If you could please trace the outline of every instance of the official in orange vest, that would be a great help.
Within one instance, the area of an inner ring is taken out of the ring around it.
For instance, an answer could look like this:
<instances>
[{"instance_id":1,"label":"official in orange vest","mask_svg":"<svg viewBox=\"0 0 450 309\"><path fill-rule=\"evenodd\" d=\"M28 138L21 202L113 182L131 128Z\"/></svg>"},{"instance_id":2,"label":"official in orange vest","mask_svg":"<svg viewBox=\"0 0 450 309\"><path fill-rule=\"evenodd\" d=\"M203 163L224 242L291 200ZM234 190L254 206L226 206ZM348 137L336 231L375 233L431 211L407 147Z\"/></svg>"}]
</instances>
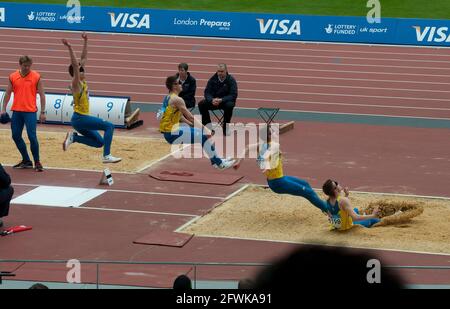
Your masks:
<instances>
[{"instance_id":1,"label":"official in orange vest","mask_svg":"<svg viewBox=\"0 0 450 309\"><path fill-rule=\"evenodd\" d=\"M2 115L6 113L6 108L12 93L14 93L14 98L12 108L13 113L11 119L11 123L12 137L18 149L22 156L22 161L15 165L14 168L21 169L33 168L33 164L29 156L26 145L22 137L23 128L26 126L27 134L30 142L31 150L35 164L34 165L35 171L42 172L43 170L39 155L39 145L36 133L37 121L37 105L36 101L37 93L40 95L41 111L39 119L42 124L46 120L45 111L46 102L44 89L40 74L32 69L31 71L32 59L28 56L22 56L19 60L20 69L10 75L7 89L4 98L1 111Z\"/></svg>"}]
</instances>

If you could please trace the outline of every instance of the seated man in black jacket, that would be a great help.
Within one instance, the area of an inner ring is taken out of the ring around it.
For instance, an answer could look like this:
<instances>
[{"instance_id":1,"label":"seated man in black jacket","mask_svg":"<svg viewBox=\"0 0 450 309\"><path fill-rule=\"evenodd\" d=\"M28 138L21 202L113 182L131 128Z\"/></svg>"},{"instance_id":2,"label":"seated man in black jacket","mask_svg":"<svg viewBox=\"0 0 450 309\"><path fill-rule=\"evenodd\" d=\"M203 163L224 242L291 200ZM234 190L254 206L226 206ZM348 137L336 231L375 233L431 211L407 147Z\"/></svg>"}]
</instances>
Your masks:
<instances>
[{"instance_id":1,"label":"seated man in black jacket","mask_svg":"<svg viewBox=\"0 0 450 309\"><path fill-rule=\"evenodd\" d=\"M190 109L195 107L196 99L195 101L196 85L196 80L188 71L188 63L180 63L178 66L178 71L177 76L182 86L182 92L179 93L179 95L185 102L187 108Z\"/></svg>"},{"instance_id":2,"label":"seated man in black jacket","mask_svg":"<svg viewBox=\"0 0 450 309\"><path fill-rule=\"evenodd\" d=\"M12 198L14 191L11 185L11 181L10 177L6 172L0 163L0 226L1 228L3 226L3 222L1 219L2 217L6 217L9 213L9 210L10 202Z\"/></svg>"},{"instance_id":3,"label":"seated man in black jacket","mask_svg":"<svg viewBox=\"0 0 450 309\"><path fill-rule=\"evenodd\" d=\"M202 121L203 125L207 125L211 123L209 110L215 110L220 109L224 111L223 131L226 136L226 124L230 123L238 94L238 88L237 83L234 77L228 73L226 64L219 64L217 71L209 80L204 92L204 99L198 105L200 111L202 115Z\"/></svg>"}]
</instances>

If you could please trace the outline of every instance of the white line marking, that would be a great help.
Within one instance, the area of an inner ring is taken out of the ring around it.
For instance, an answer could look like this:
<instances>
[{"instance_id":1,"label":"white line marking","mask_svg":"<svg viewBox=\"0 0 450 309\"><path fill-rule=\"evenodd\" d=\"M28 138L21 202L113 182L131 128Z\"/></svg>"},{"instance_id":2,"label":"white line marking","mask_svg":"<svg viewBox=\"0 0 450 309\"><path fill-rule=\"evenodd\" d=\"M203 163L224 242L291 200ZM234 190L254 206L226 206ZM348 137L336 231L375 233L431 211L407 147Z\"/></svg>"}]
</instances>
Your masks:
<instances>
[{"instance_id":1,"label":"white line marking","mask_svg":"<svg viewBox=\"0 0 450 309\"><path fill-rule=\"evenodd\" d=\"M44 170L59 170L70 171L89 172L94 172L96 173L103 172L103 169L94 170L92 169L84 169L66 168L52 167L44 166ZM130 172L124 172L114 171L115 174L121 174L132 175L136 173ZM1 165L11 167L14 165L12 164L3 164Z\"/></svg>"},{"instance_id":2,"label":"white line marking","mask_svg":"<svg viewBox=\"0 0 450 309\"><path fill-rule=\"evenodd\" d=\"M448 78L450 74L435 74L415 73L393 72L385 72L362 70L364 71L340 70L336 68L330 69L317 69L297 68L299 69L291 68L278 68L266 67L264 74L266 76L281 76L271 74L267 72L273 69L276 70L290 71L309 72L346 73L357 74L361 74L365 76L372 75L393 75L397 76L401 75L408 76L417 76L422 79L425 77L443 77ZM130 70L137 71L142 70L151 72L153 71L174 72L170 69L163 70L158 68L152 68L125 66L113 66L117 70ZM66 67L67 65L63 63L59 64L55 63L49 63L39 62L35 67L41 66L45 67L50 66L57 66ZM242 68L246 71L260 68L260 66L249 66L233 65L233 68ZM217 67L213 64L200 64L191 62L190 65L196 66ZM171 65L167 62L146 61L144 62L148 64L154 64ZM101 66L89 65L90 68L99 68L103 69L106 68L110 69L110 66ZM7 63L16 64L16 61L7 61L1 60L0 63ZM283 75L280 77L291 77L295 78L297 75ZM244 73L247 75L261 76L262 73L258 74ZM65 57L58 57L62 59Z\"/></svg>"},{"instance_id":3,"label":"white line marking","mask_svg":"<svg viewBox=\"0 0 450 309\"><path fill-rule=\"evenodd\" d=\"M144 214L150 214L161 215L174 216L193 217L195 218L199 216L194 215L175 213L157 212L147 211L143 211L133 210L121 209L101 208L85 206L82 206L77 209L94 210L104 211L119 212L135 213Z\"/></svg>"},{"instance_id":4,"label":"white line marking","mask_svg":"<svg viewBox=\"0 0 450 309\"><path fill-rule=\"evenodd\" d=\"M409 80L393 80L379 79L359 78L329 77L298 75L293 76L264 74L264 77L280 77L297 78L314 79L327 80L354 81L371 82L394 83L422 84L441 85L450 85L450 83L444 82L411 81ZM133 78L155 80L159 81L163 80L167 77L163 75L158 76L140 75L112 74L108 74L108 77ZM295 83L284 83L273 81L256 81L252 78L251 80L242 80L246 83L280 85L300 85ZM43 69L45 70L39 70L39 73L64 75L67 78L63 81L71 82L67 77L67 73L62 71L51 71ZM261 74L255 74L243 72L238 72L233 74L235 76L254 76L261 77ZM196 75L199 74L206 74L211 75L210 71L191 70L190 72ZM92 76L100 76L105 77L105 73L93 73L90 70L89 75ZM14 69L7 68L0 68L0 71L9 72ZM207 82L209 78L196 78L197 81ZM153 68L152 71L156 71L167 72L167 70L162 70ZM322 83L321 85L323 86L334 85L330 84ZM0 79L7 79L6 74L4 77L0 77ZM430 88L425 91L435 91ZM403 88L393 88L391 89L398 90ZM13 64L13 62L3 61L6 62ZM316 86L318 84L310 84ZM381 87L378 89L386 89ZM39 67L39 64L35 65ZM62 82L62 79L58 80ZM199 89L204 89L200 87Z\"/></svg>"},{"instance_id":5,"label":"white line marking","mask_svg":"<svg viewBox=\"0 0 450 309\"><path fill-rule=\"evenodd\" d=\"M108 189L105 191L110 192L128 193L137 194L150 195L171 196L181 197L194 198L200 198L207 199L220 200L224 200L224 197L205 196L201 195L178 194L173 193L151 192L136 191L124 190L120 190ZM13 183L13 185L19 186L23 186L34 187L45 186L42 184L29 184L17 183Z\"/></svg>"},{"instance_id":6,"label":"white line marking","mask_svg":"<svg viewBox=\"0 0 450 309\"><path fill-rule=\"evenodd\" d=\"M386 193L375 192L357 191L351 191L351 192L359 194L371 194L376 195L387 196L392 195L390 196L405 197L414 198L431 199L446 200L450 201L450 197L437 196L417 195L412 194ZM319 189L315 189L319 191L321 190Z\"/></svg>"},{"instance_id":7,"label":"white line marking","mask_svg":"<svg viewBox=\"0 0 450 309\"><path fill-rule=\"evenodd\" d=\"M286 103L295 103L299 105L305 104L306 105L316 105L339 106L350 106L365 107L384 108L399 109L422 110L441 110L446 111L450 110L450 108L428 107L403 106L393 105L379 105L375 104L345 103L333 103L329 102L311 101L306 101L300 100L296 101L292 100L274 100L266 99L262 100L243 98L238 100L244 100L252 102L253 101L257 101L261 102L268 101L278 102L279 104ZM237 107L243 109L252 109L254 108L242 107ZM289 111L286 109L282 109L279 111ZM297 111L303 111L300 107ZM331 114L335 112L330 111ZM413 117L415 116L410 116Z\"/></svg>"},{"instance_id":8,"label":"white line marking","mask_svg":"<svg viewBox=\"0 0 450 309\"><path fill-rule=\"evenodd\" d=\"M292 45L311 45L315 46L319 45L346 46L353 46L374 48L391 47L405 49L427 49L432 50L449 49L450 46L432 46L410 45L388 44L378 44L356 43L334 42L308 41L272 40L256 39L234 38L210 37L171 35L144 34L124 33L97 32L87 32L96 35L98 34L116 37L122 37L120 36L143 38L150 37L176 39L197 39L203 41L211 41L252 42L261 42L270 43L274 45L281 45L278 43L282 43ZM28 31L48 33L75 33L79 35L80 31L60 30L36 29L12 28L3 28L9 30ZM398 53L382 51L378 52L378 51L367 52L358 50L353 51L343 50L337 50L337 52L353 52L389 54L412 55L416 55L416 53ZM274 49L291 50L293 47L280 48L261 46L256 47L258 48L265 49L269 48ZM432 56L449 56L446 54L440 54L428 53L421 55ZM214 45L212 46L225 47L242 47L238 45ZM121 41L114 38L113 42L130 42L127 40ZM192 46L192 44L180 43L170 43L176 45L182 44ZM154 43L169 44L164 42L158 42L153 41ZM71 40L81 40L78 38L71 38ZM316 51L320 51L323 49L310 49ZM250 45L244 47L255 47Z\"/></svg>"},{"instance_id":9,"label":"white line marking","mask_svg":"<svg viewBox=\"0 0 450 309\"><path fill-rule=\"evenodd\" d=\"M438 120L450 120L450 118L437 118L430 117L408 116L397 115L381 114L374 114L354 113L350 113L334 112L330 111L330 112L319 111L291 110L287 110L283 109L282 112L289 112L308 113L329 114L343 115L362 116L384 117L398 118L417 119ZM257 108L243 108L243 107L239 109L249 109L253 110Z\"/></svg>"},{"instance_id":10,"label":"white line marking","mask_svg":"<svg viewBox=\"0 0 450 309\"><path fill-rule=\"evenodd\" d=\"M190 220L186 223L181 226L174 231L175 232L180 233L187 227L191 225L201 218L201 216L195 216L194 218Z\"/></svg>"},{"instance_id":11,"label":"white line marking","mask_svg":"<svg viewBox=\"0 0 450 309\"><path fill-rule=\"evenodd\" d=\"M440 196L417 195L411 194L388 193L384 192L377 192L357 191L351 190L351 193L363 194L384 195L390 196L405 197L418 198L433 199L450 200L450 197ZM265 184L251 184L251 186L270 188ZM313 190L318 191L316 192L321 192L322 188L313 188Z\"/></svg>"},{"instance_id":12,"label":"white line marking","mask_svg":"<svg viewBox=\"0 0 450 309\"><path fill-rule=\"evenodd\" d=\"M285 78L293 79L300 78L326 80L358 81L367 82L398 83L434 85L450 85L450 83L433 81L434 82L421 81L401 80L383 79L361 78L332 77L318 76L293 75L264 74L264 77ZM115 74L108 74L109 77L126 77L142 79L152 79L160 81L166 78L166 76L160 76ZM282 85L298 85L293 83L263 82L250 80L246 80L245 83L265 84ZM44 73L64 75L66 78L64 81L70 82L65 71L50 71L43 69L38 72ZM235 72L233 76L248 76L255 77L253 76L261 77L261 74L256 74L244 72ZM127 70L141 70L167 72L167 70L154 68L150 69L140 68L134 68L128 67ZM193 70L195 71L189 71L196 75L203 74L211 75L210 71ZM37 68L38 66L46 67L47 65L60 66L66 66L63 64L54 64L36 63ZM104 73L93 73L90 70L89 75L106 77ZM0 71L10 72L13 69L5 68L0 68ZM197 78L197 81L208 81L208 78ZM16 64L16 62L10 61L0 61L0 62L7 63ZM106 68L102 66L92 66L91 64L90 68ZM7 79L6 75L0 77L0 79ZM429 75L425 74L422 76L436 76L434 75ZM354 73L365 73L363 72L355 71ZM330 84L323 83L324 87ZM380 74L385 74L382 72L376 72ZM428 89L429 92L434 90Z\"/></svg>"},{"instance_id":13,"label":"white line marking","mask_svg":"<svg viewBox=\"0 0 450 309\"><path fill-rule=\"evenodd\" d=\"M181 151L188 147L192 146L190 145L184 145L183 147L176 150L155 161L140 169L135 173L141 173L145 170L148 169L153 166L163 161L172 156L176 153Z\"/></svg>"},{"instance_id":14,"label":"white line marking","mask_svg":"<svg viewBox=\"0 0 450 309\"><path fill-rule=\"evenodd\" d=\"M196 54L208 54L215 53L235 55L249 55L251 59L256 55L263 56L283 58L290 57L308 57L313 58L336 59L336 58L350 60L379 61L413 62L427 63L425 62L435 63L448 64L448 60L413 59L395 58L358 57L340 56L335 56L338 51L334 51L332 55L321 55L309 54L303 53L309 51L317 51L319 50L299 49L297 50L301 53L294 54L284 53L280 54L263 52L226 51L226 50L215 51L206 49L215 46L207 44L203 49L194 50ZM124 41L123 42L129 45L118 46L116 41L95 39L94 42L110 42L114 45L106 45L107 49L122 49L141 50L149 52L159 51L167 55L167 52L174 52L173 48L138 47L134 46L129 46L130 42ZM42 45L47 46L52 45L59 48L51 51L54 52L65 52L60 43L38 42L33 42L29 41L27 45ZM99 45L91 44L89 49L105 49L105 45ZM178 47L181 45L187 45L192 46L192 44L162 43L156 43L159 45L177 45ZM15 41L10 41L4 40L3 43L8 44L19 44L23 45L23 42ZM71 44L76 48L82 48L83 44ZM183 48L182 52L191 53L194 51ZM251 48L251 47L236 46L236 49ZM14 47L9 47L10 45L5 49L21 49ZM139 42L143 44L152 43L152 45L156 45L152 42ZM291 62L293 61L288 61L274 60L277 62ZM133 54L127 53L116 53L120 55ZM148 54L137 54L135 55L143 56L143 55L148 56ZM322 51L331 53L332 51L326 50L322 50ZM56 41L56 38L50 38ZM450 54L446 56L450 58ZM418 54L411 54L416 56ZM49 51L47 48L45 51ZM36 48L35 50L40 50Z\"/></svg>"},{"instance_id":15,"label":"white line marking","mask_svg":"<svg viewBox=\"0 0 450 309\"><path fill-rule=\"evenodd\" d=\"M376 68L396 68L418 70L418 69L425 70L450 70L450 68L440 67L429 67L393 65L371 64L359 64L343 63L327 62L295 61L295 64L316 65L339 67L359 67L363 68L367 67ZM251 59L241 58L207 57L208 60L234 62L238 61L247 63L251 62L262 63L265 65L268 63L284 63L292 65L293 61L259 59ZM116 56L135 56L140 58L147 57L151 59L155 57L180 59L180 55L160 54L136 54L107 52L103 51L99 52L90 51L89 54L94 54ZM112 59L110 58L106 60L109 62L139 63L144 64L152 63L152 61L145 60L119 59ZM265 70L276 70L280 69L287 70L302 70L302 68L293 68L291 67L283 68L272 66L265 66ZM49 56L45 55L39 55L39 58L64 59L68 57L49 55ZM48 50L27 48L27 52L48 52ZM252 68L258 67L258 65L251 66L235 65L234 63L233 67ZM103 58L95 58L91 57L90 61L94 62L99 61L107 61ZM205 56L191 56L188 58L193 59L204 60ZM19 50L22 52L23 48L8 48L3 49ZM0 54L0 56L12 56L8 53L6 54ZM63 50L55 50L55 51L63 53ZM167 60L164 64L168 64Z\"/></svg>"},{"instance_id":16,"label":"white line marking","mask_svg":"<svg viewBox=\"0 0 450 309\"><path fill-rule=\"evenodd\" d=\"M224 200L224 202L229 200L243 191L247 189L250 185L251 184L246 184L240 188L226 197Z\"/></svg>"},{"instance_id":17,"label":"white line marking","mask_svg":"<svg viewBox=\"0 0 450 309\"><path fill-rule=\"evenodd\" d=\"M345 97L373 98L378 99L401 99L406 100L427 101L450 102L450 99L419 98L411 97L405 97L383 96L371 96L363 95L341 94L320 93L308 92L296 92L295 94L301 94L334 97L338 96ZM280 104L285 103L298 103L302 101L297 101L282 99L269 99L247 98L243 98L239 98L238 100L252 101L265 102L276 102ZM139 95L154 95L159 97L164 95L163 93L141 92L136 92L128 91L127 94L130 95L134 94ZM123 94L123 91L112 91L105 89L95 89L96 93L114 93ZM56 87L46 87L46 89L57 90L61 90L64 88ZM262 92L257 90L242 90L248 92ZM417 107L420 109L425 107ZM338 104L344 104L343 102Z\"/></svg>"},{"instance_id":18,"label":"white line marking","mask_svg":"<svg viewBox=\"0 0 450 309\"><path fill-rule=\"evenodd\" d=\"M246 240L267 242L278 243L300 244L303 245L312 245L329 247L342 248L342 247L352 249L356 249L373 250L394 252L409 253L417 254L430 255L450 256L448 253L428 252L408 250L393 249L370 247L345 246L343 245L324 244L319 241L315 243L313 242L308 242L288 241L280 240L262 239L247 237L218 236L205 234L195 234L196 237L215 238L231 239L240 240Z\"/></svg>"},{"instance_id":19,"label":"white line marking","mask_svg":"<svg viewBox=\"0 0 450 309\"><path fill-rule=\"evenodd\" d=\"M292 86L307 87L336 88L348 90L350 86L348 85L309 84L299 83L275 83L269 82L247 81L242 81L240 85L247 83L261 85L275 85ZM376 87L360 86L351 86L351 89L381 90L392 91L417 92L424 93L422 92L441 93L450 93L450 90L417 89L403 88ZM114 82L105 80L107 81L90 81L89 84L114 85L140 87L153 87L162 88L161 84L141 83L130 83ZM267 90L248 88L240 90L243 92L269 93L284 94L302 94L302 92L294 91L287 91ZM45 80L56 83L62 82L66 84L66 80L46 78ZM324 95L324 92L310 92L306 94ZM327 95L339 96L344 94L338 94L327 92ZM204 87L198 87L199 93L203 93ZM424 98L414 97L414 99L421 100L426 100L429 98ZM362 95L350 95L353 96L367 97ZM447 101L445 99L434 99L437 100ZM372 98L377 96L368 96ZM197 79L198 82L201 79Z\"/></svg>"}]
</instances>

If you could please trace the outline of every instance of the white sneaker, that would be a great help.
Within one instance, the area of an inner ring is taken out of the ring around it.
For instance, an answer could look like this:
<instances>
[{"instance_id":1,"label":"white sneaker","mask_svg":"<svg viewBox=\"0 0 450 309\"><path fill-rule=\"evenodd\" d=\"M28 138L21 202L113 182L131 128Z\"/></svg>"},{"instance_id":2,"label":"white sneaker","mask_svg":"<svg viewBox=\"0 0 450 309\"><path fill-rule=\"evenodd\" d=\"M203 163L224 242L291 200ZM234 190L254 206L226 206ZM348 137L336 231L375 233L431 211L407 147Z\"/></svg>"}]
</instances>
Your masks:
<instances>
[{"instance_id":1,"label":"white sneaker","mask_svg":"<svg viewBox=\"0 0 450 309\"><path fill-rule=\"evenodd\" d=\"M63 150L66 151L67 151L70 145L74 143L74 132L68 132L65 139L63 143Z\"/></svg>"},{"instance_id":2,"label":"white sneaker","mask_svg":"<svg viewBox=\"0 0 450 309\"><path fill-rule=\"evenodd\" d=\"M103 157L103 163L117 163L121 161L123 159L116 157L115 157L110 154L108 155Z\"/></svg>"},{"instance_id":3,"label":"white sneaker","mask_svg":"<svg viewBox=\"0 0 450 309\"><path fill-rule=\"evenodd\" d=\"M222 159L222 163L220 165L214 164L214 166L216 169L223 170L228 169L232 167L233 167L236 162L236 160L232 159Z\"/></svg>"}]
</instances>

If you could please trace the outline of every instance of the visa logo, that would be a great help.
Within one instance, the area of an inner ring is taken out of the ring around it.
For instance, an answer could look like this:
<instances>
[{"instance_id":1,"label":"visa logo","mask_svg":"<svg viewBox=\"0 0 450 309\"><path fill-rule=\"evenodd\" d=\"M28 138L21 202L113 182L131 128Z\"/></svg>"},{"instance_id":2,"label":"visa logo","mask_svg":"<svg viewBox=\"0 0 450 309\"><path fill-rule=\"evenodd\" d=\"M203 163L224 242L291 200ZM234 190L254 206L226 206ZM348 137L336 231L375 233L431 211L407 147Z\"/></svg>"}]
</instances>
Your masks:
<instances>
[{"instance_id":1,"label":"visa logo","mask_svg":"<svg viewBox=\"0 0 450 309\"><path fill-rule=\"evenodd\" d=\"M427 26L422 30L420 26L413 26L414 29L415 27L417 37L417 41L422 42L425 40L429 42L450 42L450 34L448 34L449 27L431 27Z\"/></svg>"},{"instance_id":2,"label":"visa logo","mask_svg":"<svg viewBox=\"0 0 450 309\"><path fill-rule=\"evenodd\" d=\"M282 35L285 34L290 35L292 34L301 35L300 20L296 20L292 21L288 20L268 19L267 21L263 19L256 19L259 23L260 29L260 34L268 34L266 33Z\"/></svg>"},{"instance_id":3,"label":"visa logo","mask_svg":"<svg viewBox=\"0 0 450 309\"><path fill-rule=\"evenodd\" d=\"M148 29L150 28L150 16L149 14L145 14L141 16L141 14L138 14L120 13L116 16L115 12L110 12L111 20L111 26L115 28L115 27L128 28L140 28L144 27Z\"/></svg>"},{"instance_id":4,"label":"visa logo","mask_svg":"<svg viewBox=\"0 0 450 309\"><path fill-rule=\"evenodd\" d=\"M0 20L1 22L5 22L5 8L0 8Z\"/></svg>"}]
</instances>

